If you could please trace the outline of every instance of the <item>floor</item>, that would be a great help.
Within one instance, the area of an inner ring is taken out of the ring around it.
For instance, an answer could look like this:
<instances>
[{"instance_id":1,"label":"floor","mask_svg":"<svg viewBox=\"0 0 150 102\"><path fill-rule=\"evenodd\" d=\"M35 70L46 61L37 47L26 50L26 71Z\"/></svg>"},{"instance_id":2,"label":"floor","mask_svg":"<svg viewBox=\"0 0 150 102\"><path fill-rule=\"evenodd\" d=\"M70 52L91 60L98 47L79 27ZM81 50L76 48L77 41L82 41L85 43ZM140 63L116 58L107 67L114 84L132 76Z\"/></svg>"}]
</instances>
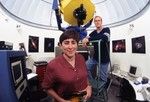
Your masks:
<instances>
[{"instance_id":1,"label":"floor","mask_svg":"<svg viewBox=\"0 0 150 102\"><path fill-rule=\"evenodd\" d=\"M104 93L105 91L105 96L108 96L107 99L108 101L106 102L120 102L121 98L119 97L120 87L120 82L117 80L113 80L112 84L110 86L107 91L105 89ZM35 84L37 84L37 79L35 78L36 79L32 79L31 82L28 82L32 85L30 88L30 90L34 90L32 92L34 93L30 93L31 95L31 101L29 102L52 102L50 98L49 97L45 97L48 95L44 93L46 92L36 91L34 91L39 89L38 87L37 89L36 85L33 84ZM93 97L92 97L90 102L105 102L107 101L103 101L101 100L103 96L102 97L103 93L100 94L96 96L94 94ZM97 93L97 89L96 91L94 90L93 90L93 93ZM34 87L33 87L33 85L36 86ZM107 92L107 95L106 94Z\"/></svg>"},{"instance_id":2,"label":"floor","mask_svg":"<svg viewBox=\"0 0 150 102\"><path fill-rule=\"evenodd\" d=\"M113 83L112 83L108 91L108 101L107 102L120 102L120 97L118 97L120 88L119 87L119 86ZM44 98L40 99L38 99L42 96L40 95L44 95L44 97L46 95L40 92L35 94L34 92L34 95L32 97L33 100L30 102L52 102L50 98L48 97L45 98L45 97ZM106 101L103 101L98 97L97 96L93 98L94 99L89 102L104 102Z\"/></svg>"},{"instance_id":3,"label":"floor","mask_svg":"<svg viewBox=\"0 0 150 102\"><path fill-rule=\"evenodd\" d=\"M108 102L120 102L119 91L120 89L118 85L113 85L113 83L110 87L109 91L108 92Z\"/></svg>"}]
</instances>

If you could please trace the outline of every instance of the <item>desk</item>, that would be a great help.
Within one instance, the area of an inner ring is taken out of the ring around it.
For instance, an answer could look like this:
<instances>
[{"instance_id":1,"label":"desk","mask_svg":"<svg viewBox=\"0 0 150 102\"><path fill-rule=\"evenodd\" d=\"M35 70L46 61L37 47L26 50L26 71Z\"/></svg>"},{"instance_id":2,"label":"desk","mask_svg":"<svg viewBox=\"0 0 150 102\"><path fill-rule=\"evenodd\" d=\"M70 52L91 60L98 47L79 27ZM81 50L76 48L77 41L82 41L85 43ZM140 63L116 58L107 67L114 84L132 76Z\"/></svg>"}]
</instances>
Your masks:
<instances>
[{"instance_id":1,"label":"desk","mask_svg":"<svg viewBox=\"0 0 150 102\"><path fill-rule=\"evenodd\" d=\"M32 78L37 76L37 74L35 73L29 73L28 75L27 73L27 78L28 80L32 79Z\"/></svg>"},{"instance_id":2,"label":"desk","mask_svg":"<svg viewBox=\"0 0 150 102\"><path fill-rule=\"evenodd\" d=\"M129 82L133 88L135 92L136 96L136 100L141 101L145 101L146 100L144 96L143 98L142 89L142 88L147 87L145 88L150 87L150 80L149 83L145 84L140 83L139 85L135 85L134 82L135 81L130 81L129 79ZM137 81L141 82L142 81L142 77L140 77L136 79Z\"/></svg>"},{"instance_id":3,"label":"desk","mask_svg":"<svg viewBox=\"0 0 150 102\"><path fill-rule=\"evenodd\" d=\"M142 88L146 87L150 87L150 80L149 83L145 84L139 83L141 84L135 85L134 82L137 81L141 82L142 81L142 77L136 78L130 77L127 72L121 70L117 70L119 71L113 72L111 73L116 76L121 78L122 80L123 78L127 80L134 90L135 96L136 99L134 100L141 101L146 101L145 97L143 97L142 90Z\"/></svg>"}]
</instances>

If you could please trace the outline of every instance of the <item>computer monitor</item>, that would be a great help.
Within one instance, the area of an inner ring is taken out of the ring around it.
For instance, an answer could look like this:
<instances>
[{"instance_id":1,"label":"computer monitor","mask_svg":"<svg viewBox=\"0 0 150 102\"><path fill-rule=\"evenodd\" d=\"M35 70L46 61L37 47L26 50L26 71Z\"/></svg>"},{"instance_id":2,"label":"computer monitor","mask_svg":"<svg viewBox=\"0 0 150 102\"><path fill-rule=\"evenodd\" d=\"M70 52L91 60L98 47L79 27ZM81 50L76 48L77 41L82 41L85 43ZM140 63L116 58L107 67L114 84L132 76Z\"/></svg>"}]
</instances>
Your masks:
<instances>
[{"instance_id":1,"label":"computer monitor","mask_svg":"<svg viewBox=\"0 0 150 102\"><path fill-rule=\"evenodd\" d=\"M24 79L23 74L23 67L22 69L23 66L21 60L17 60L17 61L11 63L11 69L13 77L14 82L16 86L22 81L20 80L23 80Z\"/></svg>"},{"instance_id":2,"label":"computer monitor","mask_svg":"<svg viewBox=\"0 0 150 102\"><path fill-rule=\"evenodd\" d=\"M128 71L129 76L134 77L136 78L141 76L141 69L139 67L131 65L129 69L129 73Z\"/></svg>"},{"instance_id":3,"label":"computer monitor","mask_svg":"<svg viewBox=\"0 0 150 102\"><path fill-rule=\"evenodd\" d=\"M25 101L28 97L27 85L26 68L26 61L25 57L26 55L25 51L21 51L7 50L0 50L0 82L0 91L4 94L0 94L0 102L25 102Z\"/></svg>"}]
</instances>

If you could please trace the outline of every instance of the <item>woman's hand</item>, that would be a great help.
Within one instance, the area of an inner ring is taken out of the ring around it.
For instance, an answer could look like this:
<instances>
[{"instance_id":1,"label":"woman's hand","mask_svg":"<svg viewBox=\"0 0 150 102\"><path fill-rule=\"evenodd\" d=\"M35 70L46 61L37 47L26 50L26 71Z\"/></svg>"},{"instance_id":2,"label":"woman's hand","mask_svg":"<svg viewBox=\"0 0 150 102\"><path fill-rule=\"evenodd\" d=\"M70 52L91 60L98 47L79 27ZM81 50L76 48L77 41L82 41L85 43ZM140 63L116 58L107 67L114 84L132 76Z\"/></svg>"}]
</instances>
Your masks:
<instances>
[{"instance_id":1,"label":"woman's hand","mask_svg":"<svg viewBox=\"0 0 150 102\"><path fill-rule=\"evenodd\" d=\"M91 97L92 93L92 87L89 85L88 85L85 90L87 93L85 96L85 100L87 100Z\"/></svg>"}]
</instances>

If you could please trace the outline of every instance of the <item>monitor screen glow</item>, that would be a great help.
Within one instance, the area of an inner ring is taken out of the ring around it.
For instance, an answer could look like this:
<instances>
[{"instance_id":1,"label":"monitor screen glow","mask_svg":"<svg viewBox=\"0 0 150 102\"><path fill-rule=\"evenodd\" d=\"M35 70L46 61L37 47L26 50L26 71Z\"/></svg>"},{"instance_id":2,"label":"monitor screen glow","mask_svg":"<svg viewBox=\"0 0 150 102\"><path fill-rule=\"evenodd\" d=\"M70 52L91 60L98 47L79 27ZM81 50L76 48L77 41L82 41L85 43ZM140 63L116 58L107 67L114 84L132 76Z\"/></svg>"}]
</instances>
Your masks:
<instances>
[{"instance_id":1,"label":"monitor screen glow","mask_svg":"<svg viewBox=\"0 0 150 102\"><path fill-rule=\"evenodd\" d=\"M23 78L22 65L21 61L15 61L17 62L12 62L11 65L12 72L15 85L17 85Z\"/></svg>"}]
</instances>

